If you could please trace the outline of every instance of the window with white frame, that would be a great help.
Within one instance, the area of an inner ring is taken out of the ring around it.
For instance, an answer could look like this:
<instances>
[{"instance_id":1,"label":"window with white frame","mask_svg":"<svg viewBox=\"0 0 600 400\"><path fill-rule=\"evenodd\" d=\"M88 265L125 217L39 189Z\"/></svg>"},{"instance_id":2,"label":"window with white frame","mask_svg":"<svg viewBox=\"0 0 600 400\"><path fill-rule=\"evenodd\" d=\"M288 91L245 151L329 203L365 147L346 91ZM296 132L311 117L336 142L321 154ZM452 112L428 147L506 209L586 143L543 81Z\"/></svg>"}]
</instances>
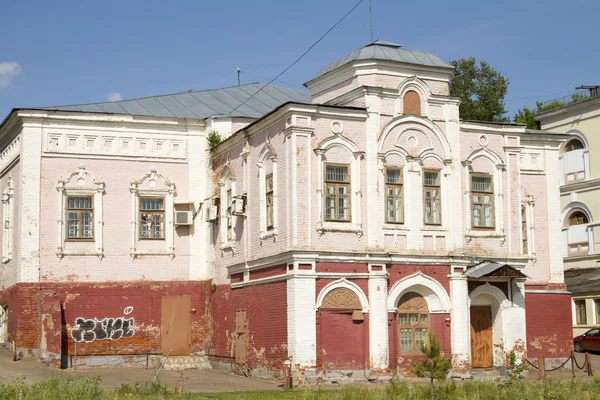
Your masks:
<instances>
[{"instance_id":1,"label":"window with white frame","mask_svg":"<svg viewBox=\"0 0 600 400\"><path fill-rule=\"evenodd\" d=\"M139 197L139 216L140 226L139 235L140 239L165 239L165 211L164 198L148 197Z\"/></svg>"},{"instance_id":2,"label":"window with white frame","mask_svg":"<svg viewBox=\"0 0 600 400\"><path fill-rule=\"evenodd\" d=\"M589 168L589 159L586 160L589 156L583 142L578 138L576 137L569 140L565 145L563 156L564 182L566 184L587 179L586 178L586 167Z\"/></svg>"},{"instance_id":3,"label":"window with white frame","mask_svg":"<svg viewBox=\"0 0 600 400\"><path fill-rule=\"evenodd\" d=\"M174 197L176 193L175 184L169 179L158 173L153 167L150 173L137 180L132 181L130 187L133 205L132 225L133 229L132 246L130 250L130 256L134 258L139 255L167 255L171 257L175 257L174 236L175 231L174 214Z\"/></svg>"},{"instance_id":4,"label":"window with white frame","mask_svg":"<svg viewBox=\"0 0 600 400\"><path fill-rule=\"evenodd\" d=\"M273 181L273 175L272 173L265 176L265 198L266 226L267 230L273 229L274 223L274 203L273 188L274 190Z\"/></svg>"},{"instance_id":5,"label":"window with white frame","mask_svg":"<svg viewBox=\"0 0 600 400\"><path fill-rule=\"evenodd\" d=\"M233 200L231 188L229 188L226 193L226 223L227 241L232 240L233 236L233 231L232 222L233 218L232 213L232 202Z\"/></svg>"},{"instance_id":6,"label":"window with white frame","mask_svg":"<svg viewBox=\"0 0 600 400\"><path fill-rule=\"evenodd\" d=\"M94 255L100 257L104 256L102 225L104 182L96 180L91 173L87 172L84 166L80 164L78 172L72 172L66 180L59 180L57 188L58 192L58 247L57 256L62 257L72 255Z\"/></svg>"},{"instance_id":7,"label":"window with white frame","mask_svg":"<svg viewBox=\"0 0 600 400\"><path fill-rule=\"evenodd\" d=\"M585 299L581 299L579 300L574 300L575 305L576 317L576 324L579 325L586 325L587 323L587 316L586 303Z\"/></svg>"},{"instance_id":8,"label":"window with white frame","mask_svg":"<svg viewBox=\"0 0 600 400\"><path fill-rule=\"evenodd\" d=\"M347 222L351 221L351 195L350 184L349 165L326 164L325 179L325 220L330 221Z\"/></svg>"},{"instance_id":9,"label":"window with white frame","mask_svg":"<svg viewBox=\"0 0 600 400\"><path fill-rule=\"evenodd\" d=\"M567 244L568 248L567 255L570 256L588 254L590 250L590 239L588 229L588 225L590 220L586 214L580 209L576 209L567 216Z\"/></svg>"},{"instance_id":10,"label":"window with white frame","mask_svg":"<svg viewBox=\"0 0 600 400\"><path fill-rule=\"evenodd\" d=\"M94 217L93 196L69 195L67 196L66 215L67 219L66 232L66 236L67 240L87 239L93 239L93 225Z\"/></svg>"},{"instance_id":11,"label":"window with white frame","mask_svg":"<svg viewBox=\"0 0 600 400\"><path fill-rule=\"evenodd\" d=\"M13 228L13 201L14 191L11 177L8 178L7 186L4 191L2 196L3 210L3 221L4 219L2 242L2 262L5 263L12 259Z\"/></svg>"},{"instance_id":12,"label":"window with white frame","mask_svg":"<svg viewBox=\"0 0 600 400\"><path fill-rule=\"evenodd\" d=\"M529 253L528 244L528 236L527 213L527 209L526 205L522 205L521 208L521 220L522 242L522 252L523 254L527 254Z\"/></svg>"},{"instance_id":13,"label":"window with white frame","mask_svg":"<svg viewBox=\"0 0 600 400\"><path fill-rule=\"evenodd\" d=\"M385 173L385 179L386 201L385 205L386 209L386 223L404 223L403 187L402 170L401 168L386 168Z\"/></svg>"},{"instance_id":14,"label":"window with white frame","mask_svg":"<svg viewBox=\"0 0 600 400\"><path fill-rule=\"evenodd\" d=\"M424 217L424 223L430 225L441 225L441 195L440 172L439 170L425 170L423 173L423 195Z\"/></svg>"},{"instance_id":15,"label":"window with white frame","mask_svg":"<svg viewBox=\"0 0 600 400\"><path fill-rule=\"evenodd\" d=\"M492 177L488 175L471 175L471 189L472 219L472 228L494 228L495 224L494 207L494 194Z\"/></svg>"}]
</instances>

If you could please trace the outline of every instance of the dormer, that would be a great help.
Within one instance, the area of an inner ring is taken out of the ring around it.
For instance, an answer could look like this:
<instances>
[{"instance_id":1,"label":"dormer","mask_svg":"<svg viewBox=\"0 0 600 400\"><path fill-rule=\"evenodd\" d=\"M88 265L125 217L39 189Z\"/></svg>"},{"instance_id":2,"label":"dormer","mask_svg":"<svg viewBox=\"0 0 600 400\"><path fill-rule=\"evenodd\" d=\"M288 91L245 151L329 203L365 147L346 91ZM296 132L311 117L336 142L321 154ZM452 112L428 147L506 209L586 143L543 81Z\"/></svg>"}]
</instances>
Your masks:
<instances>
[{"instance_id":1,"label":"dormer","mask_svg":"<svg viewBox=\"0 0 600 400\"><path fill-rule=\"evenodd\" d=\"M403 49L400 44L385 41L377 40L342 57L325 66L313 79L304 84L312 94L313 103L365 107L365 92L372 91L380 91L385 94L399 96L398 89L405 85L407 80L417 80L425 85L421 92L410 90L402 95L410 106L407 110L413 115L422 115L425 111L423 105L427 99L422 98L424 94L432 96L450 96L450 82L454 74L454 67L446 63L436 56L424 51Z\"/></svg>"}]
</instances>

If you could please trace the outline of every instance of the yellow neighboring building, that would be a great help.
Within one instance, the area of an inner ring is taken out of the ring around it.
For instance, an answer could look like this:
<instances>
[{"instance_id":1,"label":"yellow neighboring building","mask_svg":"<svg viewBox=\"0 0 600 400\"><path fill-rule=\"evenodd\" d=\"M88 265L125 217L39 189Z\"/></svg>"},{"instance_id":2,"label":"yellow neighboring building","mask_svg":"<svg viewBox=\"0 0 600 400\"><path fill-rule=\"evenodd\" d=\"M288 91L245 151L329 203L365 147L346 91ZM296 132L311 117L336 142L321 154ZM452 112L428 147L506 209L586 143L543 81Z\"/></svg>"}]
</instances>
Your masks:
<instances>
[{"instance_id":1,"label":"yellow neighboring building","mask_svg":"<svg viewBox=\"0 0 600 400\"><path fill-rule=\"evenodd\" d=\"M600 97L596 88L590 98L536 115L535 118L541 123L542 130L571 134L569 138L562 146L560 155L561 175L561 203L563 227L563 245L565 276L565 282L573 297L573 315L574 337L593 327L600 327L600 106Z\"/></svg>"}]
</instances>

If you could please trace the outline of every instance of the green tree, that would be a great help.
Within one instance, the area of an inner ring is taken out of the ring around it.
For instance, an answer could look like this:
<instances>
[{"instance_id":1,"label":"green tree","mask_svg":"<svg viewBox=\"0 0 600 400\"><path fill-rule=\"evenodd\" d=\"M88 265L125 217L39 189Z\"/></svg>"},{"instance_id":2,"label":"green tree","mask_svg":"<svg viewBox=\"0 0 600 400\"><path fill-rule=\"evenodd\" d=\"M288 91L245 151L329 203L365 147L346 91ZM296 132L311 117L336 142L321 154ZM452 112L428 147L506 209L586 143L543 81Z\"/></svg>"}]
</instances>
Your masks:
<instances>
[{"instance_id":1,"label":"green tree","mask_svg":"<svg viewBox=\"0 0 600 400\"><path fill-rule=\"evenodd\" d=\"M434 379L445 379L452 366L452 358L443 355L440 343L432 332L428 332L428 339L420 343L420 350L426 357L425 361L417 362L412 359L411 364L413 373L419 377L429 378L432 392L432 399L434 396Z\"/></svg>"},{"instance_id":2,"label":"green tree","mask_svg":"<svg viewBox=\"0 0 600 400\"><path fill-rule=\"evenodd\" d=\"M504 106L504 99L506 95L509 81L500 73L490 66L487 62L483 61L478 64L474 58L472 58L453 60L449 63L455 67L456 73L452 80L452 94L461 99L461 103L459 107L460 118L464 120L495 121L506 122L510 120L505 115L507 112Z\"/></svg>"},{"instance_id":3,"label":"green tree","mask_svg":"<svg viewBox=\"0 0 600 400\"><path fill-rule=\"evenodd\" d=\"M223 139L219 132L215 130L212 130L207 136L207 142L209 149L212 149L220 143Z\"/></svg>"},{"instance_id":4,"label":"green tree","mask_svg":"<svg viewBox=\"0 0 600 400\"><path fill-rule=\"evenodd\" d=\"M574 93L569 100L564 100L556 99L545 103L540 101L536 102L536 108L530 109L526 106L519 110L517 112L513 118L514 122L527 125L527 129L538 129L537 122L534 117L537 114L568 105L587 99L589 95L582 93Z\"/></svg>"}]
</instances>

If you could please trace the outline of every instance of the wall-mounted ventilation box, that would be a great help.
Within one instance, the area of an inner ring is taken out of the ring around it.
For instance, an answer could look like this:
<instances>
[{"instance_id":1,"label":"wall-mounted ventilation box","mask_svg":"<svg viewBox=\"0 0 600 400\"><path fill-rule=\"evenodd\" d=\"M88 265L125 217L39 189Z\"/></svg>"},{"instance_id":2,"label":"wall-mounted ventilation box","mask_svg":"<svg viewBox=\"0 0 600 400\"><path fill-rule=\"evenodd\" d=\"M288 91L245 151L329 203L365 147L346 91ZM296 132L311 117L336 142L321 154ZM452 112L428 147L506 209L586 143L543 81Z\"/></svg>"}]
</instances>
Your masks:
<instances>
[{"instance_id":1,"label":"wall-mounted ventilation box","mask_svg":"<svg viewBox=\"0 0 600 400\"><path fill-rule=\"evenodd\" d=\"M205 211L206 221L209 222L216 222L218 218L218 206L214 205L207 205Z\"/></svg>"},{"instance_id":2,"label":"wall-mounted ventilation box","mask_svg":"<svg viewBox=\"0 0 600 400\"><path fill-rule=\"evenodd\" d=\"M192 225L193 223L193 212L191 211L176 211L175 214L175 224L178 225Z\"/></svg>"}]
</instances>

